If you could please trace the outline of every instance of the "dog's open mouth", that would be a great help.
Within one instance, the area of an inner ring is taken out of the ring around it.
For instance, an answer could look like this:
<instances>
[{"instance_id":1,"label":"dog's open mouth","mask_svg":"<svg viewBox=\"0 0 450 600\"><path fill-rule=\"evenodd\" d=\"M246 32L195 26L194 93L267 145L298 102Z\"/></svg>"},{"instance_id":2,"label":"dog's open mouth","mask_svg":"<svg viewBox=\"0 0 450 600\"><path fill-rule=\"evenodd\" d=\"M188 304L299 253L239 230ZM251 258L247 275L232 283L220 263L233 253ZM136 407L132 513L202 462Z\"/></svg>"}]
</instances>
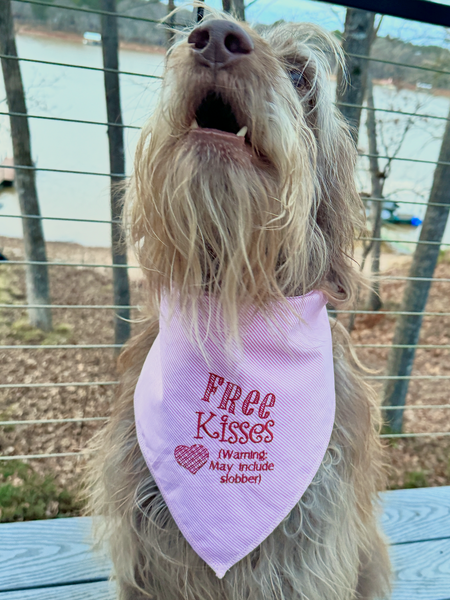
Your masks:
<instances>
[{"instance_id":1,"label":"dog's open mouth","mask_svg":"<svg viewBox=\"0 0 450 600\"><path fill-rule=\"evenodd\" d=\"M195 117L191 125L190 134L203 138L208 137L211 141L233 143L242 146L248 141L247 126L240 126L236 117L230 104L223 99L221 95L210 91L204 98L196 110Z\"/></svg>"}]
</instances>

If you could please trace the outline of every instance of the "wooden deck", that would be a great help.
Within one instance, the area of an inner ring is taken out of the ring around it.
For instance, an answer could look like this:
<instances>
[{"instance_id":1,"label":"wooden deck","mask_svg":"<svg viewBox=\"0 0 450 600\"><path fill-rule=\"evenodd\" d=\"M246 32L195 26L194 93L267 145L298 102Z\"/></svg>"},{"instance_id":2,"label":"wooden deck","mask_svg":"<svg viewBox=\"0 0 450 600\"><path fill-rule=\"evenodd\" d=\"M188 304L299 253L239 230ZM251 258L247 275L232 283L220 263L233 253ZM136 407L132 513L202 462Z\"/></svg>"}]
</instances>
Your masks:
<instances>
[{"instance_id":1,"label":"wooden deck","mask_svg":"<svg viewBox=\"0 0 450 600\"><path fill-rule=\"evenodd\" d=\"M0 600L114 600L114 585L108 582L110 563L106 556L100 556L92 552L90 540L91 519L86 518L72 518L0 525ZM391 552L397 579L391 600L450 600L450 487L385 492L382 496L384 510L383 526L392 543Z\"/></svg>"}]
</instances>

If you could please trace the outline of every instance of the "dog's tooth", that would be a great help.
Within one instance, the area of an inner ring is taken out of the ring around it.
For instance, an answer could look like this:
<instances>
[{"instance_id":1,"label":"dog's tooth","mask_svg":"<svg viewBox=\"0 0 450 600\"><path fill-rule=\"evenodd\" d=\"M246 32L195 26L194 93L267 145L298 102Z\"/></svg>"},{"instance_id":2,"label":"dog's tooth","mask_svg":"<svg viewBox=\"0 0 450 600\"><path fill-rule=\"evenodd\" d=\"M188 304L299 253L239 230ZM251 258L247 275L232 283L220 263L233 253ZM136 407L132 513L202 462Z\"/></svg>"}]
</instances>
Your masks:
<instances>
[{"instance_id":1,"label":"dog's tooth","mask_svg":"<svg viewBox=\"0 0 450 600\"><path fill-rule=\"evenodd\" d=\"M244 137L246 134L248 130L248 128L247 126L243 126L240 130L236 135L239 137Z\"/></svg>"},{"instance_id":2,"label":"dog's tooth","mask_svg":"<svg viewBox=\"0 0 450 600\"><path fill-rule=\"evenodd\" d=\"M192 129L196 129L200 127L199 126L195 118L192 123L190 128Z\"/></svg>"}]
</instances>

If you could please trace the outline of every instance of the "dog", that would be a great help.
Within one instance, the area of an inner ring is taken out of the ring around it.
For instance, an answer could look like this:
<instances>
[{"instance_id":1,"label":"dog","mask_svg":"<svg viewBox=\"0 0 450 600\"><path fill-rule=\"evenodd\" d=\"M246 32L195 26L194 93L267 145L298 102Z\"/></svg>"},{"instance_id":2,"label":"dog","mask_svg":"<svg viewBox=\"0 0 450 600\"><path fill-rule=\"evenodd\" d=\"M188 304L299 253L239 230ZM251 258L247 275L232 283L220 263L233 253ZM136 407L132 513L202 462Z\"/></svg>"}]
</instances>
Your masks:
<instances>
[{"instance_id":1,"label":"dog","mask_svg":"<svg viewBox=\"0 0 450 600\"><path fill-rule=\"evenodd\" d=\"M272 304L319 291L333 307L347 306L355 300L361 281L352 259L354 241L364 228L364 209L354 183L356 152L346 123L334 105L330 85L330 69L344 61L335 36L312 24L282 24L257 31L225 14L212 11L169 50L160 100L150 121L143 129L136 153L134 172L126 196L124 215L128 234L146 278L148 320L145 330L128 344L119 358L121 378L114 411L97 444L90 470L91 512L102 515L114 565L114 572L120 600L257 600L368 600L387 597L390 584L390 567L386 542L378 527L377 491L385 484L379 435L380 417L374 393L366 383L343 326L331 319L336 407L331 434L319 466L306 490L269 534L219 578L191 546L179 528L144 458L136 431L134 395L143 366L158 335L162 297L176 297L177 307L170 305L167 313L185 315L196 339L205 335L199 310L205 297L214 299L226 328L225 347L240 338L242 311L252 311L270 322ZM208 391L214 393L223 379L217 375Z\"/></svg>"}]
</instances>

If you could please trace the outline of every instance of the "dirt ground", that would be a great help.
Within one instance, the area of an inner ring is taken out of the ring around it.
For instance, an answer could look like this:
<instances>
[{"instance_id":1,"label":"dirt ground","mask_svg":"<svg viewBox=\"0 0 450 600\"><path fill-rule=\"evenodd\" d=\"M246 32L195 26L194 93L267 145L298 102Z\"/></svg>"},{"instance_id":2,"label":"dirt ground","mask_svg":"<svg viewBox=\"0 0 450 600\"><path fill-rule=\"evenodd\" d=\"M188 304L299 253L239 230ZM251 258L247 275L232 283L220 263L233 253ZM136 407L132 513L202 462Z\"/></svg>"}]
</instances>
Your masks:
<instances>
[{"instance_id":1,"label":"dirt ground","mask_svg":"<svg viewBox=\"0 0 450 600\"><path fill-rule=\"evenodd\" d=\"M114 349L91 349L48 350L0 349L0 383L114 382L117 377L115 370L116 357ZM77 418L109 415L114 395L114 386L110 385L0 389L0 420ZM24 309L0 309L0 345L43 344L113 344L113 311L109 309L53 309L54 331L48 336L29 328ZM450 436L391 440L386 443L390 488L450 485ZM102 422L0 427L0 453L7 455L77 452L86 448L89 440L102 426ZM52 300L54 304L112 304L112 269L54 266L50 271ZM396 317L392 315L361 315L356 318L355 329L351 336L355 344L389 344L392 339ZM39 474L55 474L59 487L70 489L78 487L85 460L79 457L33 459L29 462ZM450 432L450 409L410 409L405 412L405 432ZM48 243L48 260L106 264L110 262L109 249L87 248L73 244ZM411 380L407 401L408 406L420 404L436 405L449 403L449 380ZM0 303L26 304L23 267L0 263ZM449 349L417 350L413 375L450 375ZM450 344L450 317L424 317L420 344ZM385 310L398 310L405 284L401 281L384 281L381 293ZM432 285L427 311L449 311L448 294L450 283L437 282ZM358 349L358 355L365 364L382 374L385 368L389 350L381 348ZM382 266L388 275L407 275L410 258L386 253ZM21 240L0 238L0 250L11 260L24 259ZM132 304L142 304L144 289L137 269L131 271ZM450 277L450 263L444 258L437 267L436 277ZM142 325L134 322L132 329L135 334ZM134 310L131 316L138 321L140 312Z\"/></svg>"}]
</instances>

